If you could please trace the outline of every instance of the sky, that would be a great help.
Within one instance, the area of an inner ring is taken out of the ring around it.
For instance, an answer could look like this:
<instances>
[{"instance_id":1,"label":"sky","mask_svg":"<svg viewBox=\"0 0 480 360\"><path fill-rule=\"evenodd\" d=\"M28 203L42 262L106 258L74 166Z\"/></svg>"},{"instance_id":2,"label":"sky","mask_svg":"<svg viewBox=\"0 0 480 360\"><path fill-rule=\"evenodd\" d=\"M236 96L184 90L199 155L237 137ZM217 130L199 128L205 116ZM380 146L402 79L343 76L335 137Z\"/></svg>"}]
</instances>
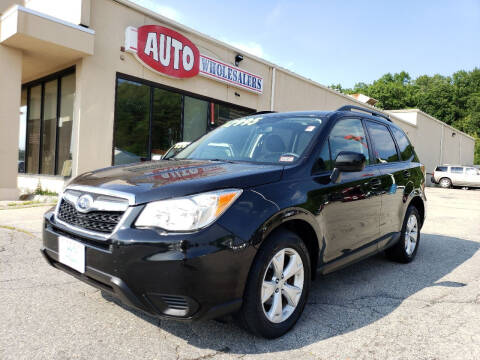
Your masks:
<instances>
[{"instance_id":1,"label":"sky","mask_svg":"<svg viewBox=\"0 0 480 360\"><path fill-rule=\"evenodd\" d=\"M309 1L265 0L222 1L204 0L131 0L194 29L325 85L340 84L345 88L350 88L359 82L370 83L387 72L406 71L414 78L424 74L435 74L450 75L457 70L470 70L480 66L480 0L370 0L366 1L344 0L340 1L326 0Z\"/></svg>"}]
</instances>

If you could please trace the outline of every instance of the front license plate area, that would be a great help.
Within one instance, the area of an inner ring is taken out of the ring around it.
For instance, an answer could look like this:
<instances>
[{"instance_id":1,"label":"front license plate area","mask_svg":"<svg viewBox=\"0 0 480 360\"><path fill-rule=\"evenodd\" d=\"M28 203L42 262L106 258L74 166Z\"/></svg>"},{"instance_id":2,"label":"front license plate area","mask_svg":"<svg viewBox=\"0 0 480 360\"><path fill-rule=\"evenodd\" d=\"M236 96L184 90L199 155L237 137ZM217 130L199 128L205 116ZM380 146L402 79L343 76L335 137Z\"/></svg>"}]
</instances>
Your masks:
<instances>
[{"instance_id":1,"label":"front license plate area","mask_svg":"<svg viewBox=\"0 0 480 360\"><path fill-rule=\"evenodd\" d=\"M81 273L85 273L85 246L77 241L70 239L66 237L60 236L58 239L59 261L61 263L68 266Z\"/></svg>"}]
</instances>

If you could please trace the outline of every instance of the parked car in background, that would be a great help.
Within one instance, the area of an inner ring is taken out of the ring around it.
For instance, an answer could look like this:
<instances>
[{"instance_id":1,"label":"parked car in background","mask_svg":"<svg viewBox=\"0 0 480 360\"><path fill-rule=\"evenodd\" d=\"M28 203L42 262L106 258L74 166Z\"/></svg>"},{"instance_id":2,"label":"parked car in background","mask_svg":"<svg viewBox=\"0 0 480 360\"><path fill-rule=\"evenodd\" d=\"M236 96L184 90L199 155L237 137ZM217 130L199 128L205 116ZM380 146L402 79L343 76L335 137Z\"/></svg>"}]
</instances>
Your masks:
<instances>
[{"instance_id":1,"label":"parked car in background","mask_svg":"<svg viewBox=\"0 0 480 360\"><path fill-rule=\"evenodd\" d=\"M230 121L195 141L168 161L153 161L113 167L85 173L72 180L61 195L57 206L45 214L42 253L51 265L109 293L128 305L142 310L154 316L183 320L209 319L235 313L240 324L256 335L271 338L282 336L297 322L306 304L311 282L319 274L326 274L384 250L391 260L407 263L414 259L419 247L421 229L425 219L425 171L405 133L384 115L365 108L346 106L331 112L298 112L255 115Z\"/></svg>"},{"instance_id":2,"label":"parked car in background","mask_svg":"<svg viewBox=\"0 0 480 360\"><path fill-rule=\"evenodd\" d=\"M442 166L437 166L435 170L431 179L432 183L438 184L441 188L449 188L453 186L470 187L480 187L480 170L472 166L450 165L440 165Z\"/></svg>"}]
</instances>

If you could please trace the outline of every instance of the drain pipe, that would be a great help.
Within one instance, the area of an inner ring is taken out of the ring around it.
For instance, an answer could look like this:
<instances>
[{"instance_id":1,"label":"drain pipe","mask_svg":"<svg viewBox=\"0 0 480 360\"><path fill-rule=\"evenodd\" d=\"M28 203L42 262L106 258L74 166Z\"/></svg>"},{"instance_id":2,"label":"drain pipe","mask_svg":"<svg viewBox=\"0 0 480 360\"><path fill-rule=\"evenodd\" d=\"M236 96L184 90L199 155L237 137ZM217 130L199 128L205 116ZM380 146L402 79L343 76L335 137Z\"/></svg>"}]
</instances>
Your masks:
<instances>
[{"instance_id":1,"label":"drain pipe","mask_svg":"<svg viewBox=\"0 0 480 360\"><path fill-rule=\"evenodd\" d=\"M276 70L275 66L274 68L273 66L272 74L271 91L271 98L270 111L274 111L274 104L275 88Z\"/></svg>"},{"instance_id":2,"label":"drain pipe","mask_svg":"<svg viewBox=\"0 0 480 360\"><path fill-rule=\"evenodd\" d=\"M442 165L443 165L443 151L444 135L445 129L443 123L442 126L442 131L440 143L441 147L440 148L440 160L439 164Z\"/></svg>"}]
</instances>

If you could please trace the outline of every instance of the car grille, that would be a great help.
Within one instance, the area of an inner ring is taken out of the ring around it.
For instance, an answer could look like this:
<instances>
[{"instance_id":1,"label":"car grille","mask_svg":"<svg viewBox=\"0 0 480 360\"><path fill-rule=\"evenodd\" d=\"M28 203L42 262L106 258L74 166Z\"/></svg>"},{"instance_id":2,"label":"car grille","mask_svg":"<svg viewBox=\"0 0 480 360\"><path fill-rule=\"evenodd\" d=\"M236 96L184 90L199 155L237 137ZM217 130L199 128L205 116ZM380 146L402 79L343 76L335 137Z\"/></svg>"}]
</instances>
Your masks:
<instances>
[{"instance_id":1,"label":"car grille","mask_svg":"<svg viewBox=\"0 0 480 360\"><path fill-rule=\"evenodd\" d=\"M76 227L102 233L108 234L112 232L119 222L123 214L123 211L93 211L86 213L81 213L76 210L74 206L67 201L62 199L59 207L57 216L59 220Z\"/></svg>"}]
</instances>

